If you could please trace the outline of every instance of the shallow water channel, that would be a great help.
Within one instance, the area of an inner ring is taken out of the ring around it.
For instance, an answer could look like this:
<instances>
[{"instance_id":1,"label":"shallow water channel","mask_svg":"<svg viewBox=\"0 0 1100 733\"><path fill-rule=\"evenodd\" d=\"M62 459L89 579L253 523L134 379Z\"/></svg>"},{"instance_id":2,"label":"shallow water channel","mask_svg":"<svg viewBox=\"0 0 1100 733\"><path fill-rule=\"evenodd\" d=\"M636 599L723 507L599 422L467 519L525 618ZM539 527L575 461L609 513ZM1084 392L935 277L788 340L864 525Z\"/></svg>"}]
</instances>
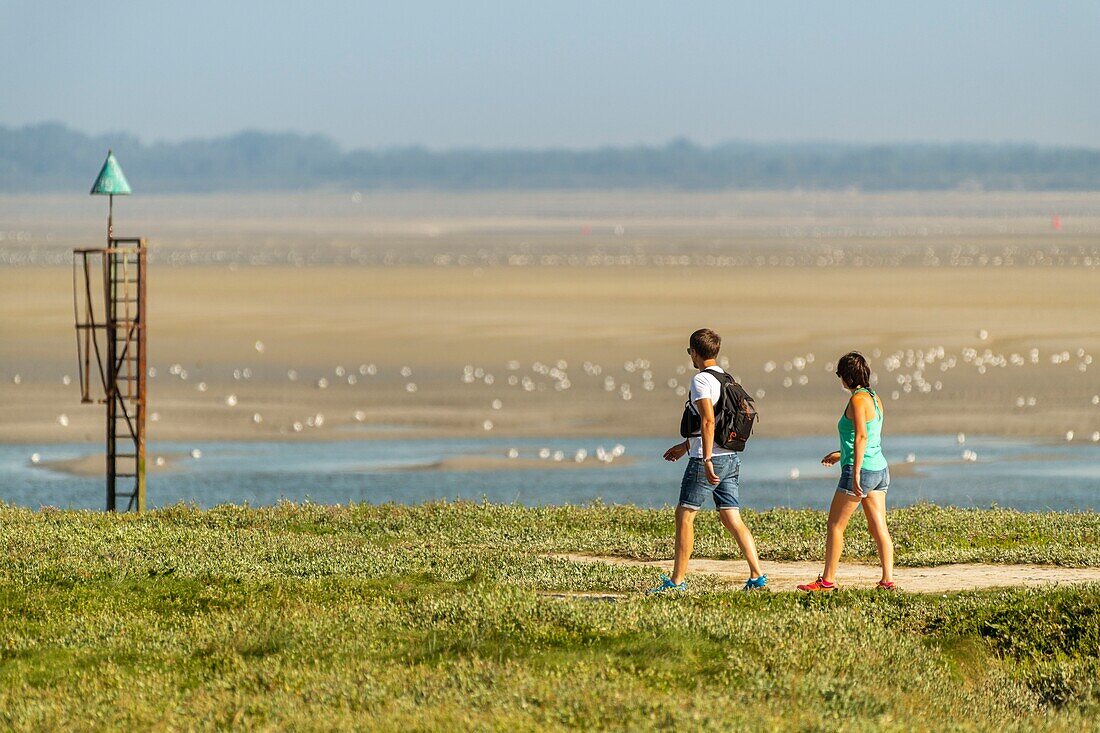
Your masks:
<instances>
[{"instance_id":1,"label":"shallow water channel","mask_svg":"<svg viewBox=\"0 0 1100 733\"><path fill-rule=\"evenodd\" d=\"M163 456L166 466L150 471L148 494L150 507L190 501L207 507L226 502L268 505L284 500L324 503L369 502L415 503L440 499L466 499L534 505L602 502L653 507L675 504L684 461L671 465L660 458L671 440L629 439L601 441L607 451L620 444L624 454L609 465L594 458L599 441L571 439L490 439L420 440L395 439L383 441L160 443L149 446L150 465ZM965 507L1003 506L1026 510L1100 510L1100 445L1089 442L1044 443L998 438L968 437L964 446L953 436L891 436L883 445L892 467L890 503L896 507L922 502ZM743 455L740 492L743 507L827 507L839 473L817 462L834 445L829 438L755 439ZM96 444L0 445L0 501L30 507L103 508L105 483L101 477L76 476L44 465L100 452ZM963 450L977 453L977 460L962 460ZM574 459L581 448L589 455L581 464Z\"/></svg>"}]
</instances>

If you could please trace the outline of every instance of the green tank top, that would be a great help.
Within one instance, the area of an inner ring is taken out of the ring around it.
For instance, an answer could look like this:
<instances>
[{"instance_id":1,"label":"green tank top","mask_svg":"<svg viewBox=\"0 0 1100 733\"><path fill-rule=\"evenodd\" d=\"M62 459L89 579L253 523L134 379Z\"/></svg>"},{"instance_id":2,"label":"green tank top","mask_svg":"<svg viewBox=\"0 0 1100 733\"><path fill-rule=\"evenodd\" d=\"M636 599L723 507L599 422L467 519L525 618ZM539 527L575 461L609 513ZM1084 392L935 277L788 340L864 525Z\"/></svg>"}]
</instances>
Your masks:
<instances>
[{"instance_id":1,"label":"green tank top","mask_svg":"<svg viewBox=\"0 0 1100 733\"><path fill-rule=\"evenodd\" d=\"M861 468L865 470L872 470L876 471L885 469L888 465L881 449L881 433L883 418L878 402L873 391L861 388L852 393L863 391L871 395L875 408L875 417L866 423L868 436ZM838 424L840 444L841 462L842 466L854 465L854 451L855 425L843 412Z\"/></svg>"}]
</instances>

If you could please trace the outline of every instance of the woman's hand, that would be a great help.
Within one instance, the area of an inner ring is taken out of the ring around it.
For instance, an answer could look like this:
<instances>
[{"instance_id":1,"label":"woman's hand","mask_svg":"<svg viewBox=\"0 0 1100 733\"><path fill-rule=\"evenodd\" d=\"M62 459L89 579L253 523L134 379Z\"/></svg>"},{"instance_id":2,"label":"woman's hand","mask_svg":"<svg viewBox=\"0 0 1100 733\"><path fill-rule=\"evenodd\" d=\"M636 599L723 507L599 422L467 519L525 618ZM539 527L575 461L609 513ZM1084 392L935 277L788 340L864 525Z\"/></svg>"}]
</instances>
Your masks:
<instances>
[{"instance_id":1,"label":"woman's hand","mask_svg":"<svg viewBox=\"0 0 1100 733\"><path fill-rule=\"evenodd\" d=\"M687 453L688 445L686 441L677 444L668 449L663 456L666 461L674 462L680 459Z\"/></svg>"},{"instance_id":2,"label":"woman's hand","mask_svg":"<svg viewBox=\"0 0 1100 733\"><path fill-rule=\"evenodd\" d=\"M853 475L852 484L852 490L854 494L857 498L864 498L864 493L861 487L859 473L855 472Z\"/></svg>"},{"instance_id":3,"label":"woman's hand","mask_svg":"<svg viewBox=\"0 0 1100 733\"><path fill-rule=\"evenodd\" d=\"M839 461L840 457L840 451L834 451L824 456L821 460L821 464L827 467L830 467L834 465Z\"/></svg>"},{"instance_id":4,"label":"woman's hand","mask_svg":"<svg viewBox=\"0 0 1100 733\"><path fill-rule=\"evenodd\" d=\"M718 485L721 480L714 470L713 466L710 460L706 460L704 463L705 470L708 482L712 485Z\"/></svg>"}]
</instances>

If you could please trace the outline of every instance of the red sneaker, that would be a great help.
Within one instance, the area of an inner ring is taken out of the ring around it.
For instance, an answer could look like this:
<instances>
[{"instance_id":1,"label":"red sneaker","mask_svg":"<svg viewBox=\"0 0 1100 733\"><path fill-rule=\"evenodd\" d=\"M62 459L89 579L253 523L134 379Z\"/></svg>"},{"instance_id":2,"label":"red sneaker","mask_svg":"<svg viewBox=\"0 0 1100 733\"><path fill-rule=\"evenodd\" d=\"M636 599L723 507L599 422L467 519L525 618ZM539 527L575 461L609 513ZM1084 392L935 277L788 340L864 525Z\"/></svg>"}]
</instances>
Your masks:
<instances>
[{"instance_id":1,"label":"red sneaker","mask_svg":"<svg viewBox=\"0 0 1100 733\"><path fill-rule=\"evenodd\" d=\"M827 583L824 581L822 576L818 576L817 580L812 583L800 585L797 586L798 590L808 592L835 592L838 588L838 584L834 583Z\"/></svg>"},{"instance_id":2,"label":"red sneaker","mask_svg":"<svg viewBox=\"0 0 1100 733\"><path fill-rule=\"evenodd\" d=\"M892 581L879 581L877 585L877 589L889 591L894 591L898 590L896 583Z\"/></svg>"}]
</instances>

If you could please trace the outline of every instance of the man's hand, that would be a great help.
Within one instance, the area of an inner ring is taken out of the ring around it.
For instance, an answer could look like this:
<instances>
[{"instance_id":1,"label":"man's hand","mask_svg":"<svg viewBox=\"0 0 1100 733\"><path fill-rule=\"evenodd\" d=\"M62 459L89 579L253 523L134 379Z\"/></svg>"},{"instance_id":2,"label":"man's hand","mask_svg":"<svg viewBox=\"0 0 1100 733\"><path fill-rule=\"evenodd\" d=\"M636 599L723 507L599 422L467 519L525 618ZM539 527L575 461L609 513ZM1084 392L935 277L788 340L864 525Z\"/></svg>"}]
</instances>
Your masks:
<instances>
[{"instance_id":1,"label":"man's hand","mask_svg":"<svg viewBox=\"0 0 1100 733\"><path fill-rule=\"evenodd\" d=\"M705 470L708 482L712 485L718 485L722 479L715 473L711 460L707 459L704 463Z\"/></svg>"},{"instance_id":2,"label":"man's hand","mask_svg":"<svg viewBox=\"0 0 1100 733\"><path fill-rule=\"evenodd\" d=\"M682 442L673 446L666 451L663 456L666 461L675 462L684 456L688 450L688 446L686 442Z\"/></svg>"},{"instance_id":3,"label":"man's hand","mask_svg":"<svg viewBox=\"0 0 1100 733\"><path fill-rule=\"evenodd\" d=\"M821 464L827 467L830 467L834 465L839 461L840 457L840 451L834 451L824 456L821 460Z\"/></svg>"}]
</instances>

